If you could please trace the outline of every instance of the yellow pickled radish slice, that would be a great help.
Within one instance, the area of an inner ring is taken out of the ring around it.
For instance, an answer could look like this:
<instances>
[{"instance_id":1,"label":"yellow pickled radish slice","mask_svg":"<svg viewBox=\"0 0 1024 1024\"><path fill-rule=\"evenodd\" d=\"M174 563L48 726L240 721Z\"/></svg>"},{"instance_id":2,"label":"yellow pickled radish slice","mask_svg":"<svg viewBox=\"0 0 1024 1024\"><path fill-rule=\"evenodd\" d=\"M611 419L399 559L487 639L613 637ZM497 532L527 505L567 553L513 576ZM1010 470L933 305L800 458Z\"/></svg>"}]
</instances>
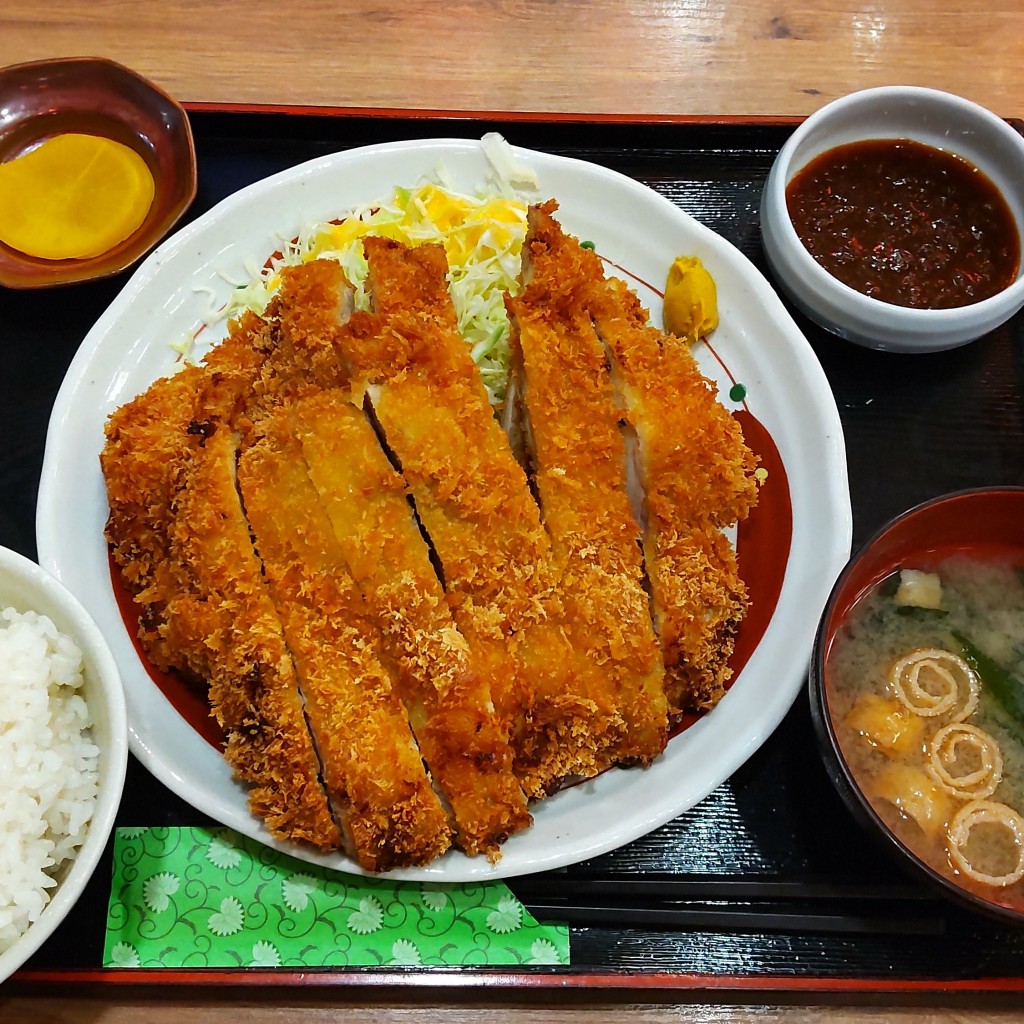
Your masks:
<instances>
[{"instance_id":1,"label":"yellow pickled radish slice","mask_svg":"<svg viewBox=\"0 0 1024 1024\"><path fill-rule=\"evenodd\" d=\"M131 148L104 137L69 133L52 137L28 153L0 165L0 239L9 246L31 256L55 260L98 256L132 234L146 218L155 194L154 178L142 157Z\"/></svg>"}]
</instances>

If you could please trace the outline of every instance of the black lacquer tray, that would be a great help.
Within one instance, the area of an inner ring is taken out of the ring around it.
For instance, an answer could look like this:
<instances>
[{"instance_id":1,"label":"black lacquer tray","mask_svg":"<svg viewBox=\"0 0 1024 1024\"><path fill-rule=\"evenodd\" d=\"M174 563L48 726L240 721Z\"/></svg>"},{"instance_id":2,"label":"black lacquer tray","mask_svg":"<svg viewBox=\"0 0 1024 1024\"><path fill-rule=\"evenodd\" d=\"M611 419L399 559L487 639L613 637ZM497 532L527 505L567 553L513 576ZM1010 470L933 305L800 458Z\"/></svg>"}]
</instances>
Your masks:
<instances>
[{"instance_id":1,"label":"black lacquer tray","mask_svg":"<svg viewBox=\"0 0 1024 1024\"><path fill-rule=\"evenodd\" d=\"M491 986L505 989L570 988L824 992L1024 992L1024 933L953 907L907 878L850 818L818 762L806 699L802 694L780 728L742 769L694 809L626 848L565 870L511 881L510 886L538 918L571 923L571 968L318 971L113 971L100 968L109 876L101 869L58 932L16 976L22 982L381 986ZM371 143L429 137L476 137L495 129L516 144L604 164L647 184L734 243L763 270L758 217L760 191L774 156L794 126L787 121L593 119L427 114L195 108L190 111L199 161L199 193L190 218L246 184L317 155ZM854 548L897 512L940 493L989 484L1024 484L1024 314L970 347L933 355L905 356L868 351L837 340L796 314L832 385L845 430L854 516ZM5 441L0 457L0 543L35 557L35 501L50 407L70 360L87 331L127 280L127 276L42 292L0 292L0 336L6 369L0 378L0 423ZM132 759L118 823L161 825L204 824L202 816L165 789Z\"/></svg>"}]
</instances>

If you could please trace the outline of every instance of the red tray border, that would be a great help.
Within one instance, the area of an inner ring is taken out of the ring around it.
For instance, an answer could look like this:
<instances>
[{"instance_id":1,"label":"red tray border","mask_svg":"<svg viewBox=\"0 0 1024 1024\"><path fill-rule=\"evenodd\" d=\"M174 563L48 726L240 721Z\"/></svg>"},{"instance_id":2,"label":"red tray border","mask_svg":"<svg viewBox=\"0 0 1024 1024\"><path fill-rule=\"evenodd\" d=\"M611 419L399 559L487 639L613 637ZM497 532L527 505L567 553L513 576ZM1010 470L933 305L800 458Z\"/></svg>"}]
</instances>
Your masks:
<instances>
[{"instance_id":1,"label":"red tray border","mask_svg":"<svg viewBox=\"0 0 1024 1024\"><path fill-rule=\"evenodd\" d=\"M590 123L604 125L683 125L796 126L805 118L798 116L656 114L470 110L431 108L367 108L363 107L196 101L186 101L182 104L188 113L268 114L338 118L361 118L383 120L433 120L499 121L513 123Z\"/></svg>"},{"instance_id":2,"label":"red tray border","mask_svg":"<svg viewBox=\"0 0 1024 1024\"><path fill-rule=\"evenodd\" d=\"M296 970L215 968L188 970L163 968L149 969L89 968L83 969L22 970L14 974L11 981L27 984L131 985L143 988L172 985L193 988L220 986L251 988L293 987L363 989L374 988L494 991L512 989L537 992L597 989L607 993L619 990L645 993L695 991L727 993L764 992L799 994L892 994L1024 993L1024 978L1002 977L940 980L899 978L885 979L874 978L680 974L616 971L583 973L551 972L541 973L482 969L452 970L448 968L401 970L370 968L359 970Z\"/></svg>"}]
</instances>

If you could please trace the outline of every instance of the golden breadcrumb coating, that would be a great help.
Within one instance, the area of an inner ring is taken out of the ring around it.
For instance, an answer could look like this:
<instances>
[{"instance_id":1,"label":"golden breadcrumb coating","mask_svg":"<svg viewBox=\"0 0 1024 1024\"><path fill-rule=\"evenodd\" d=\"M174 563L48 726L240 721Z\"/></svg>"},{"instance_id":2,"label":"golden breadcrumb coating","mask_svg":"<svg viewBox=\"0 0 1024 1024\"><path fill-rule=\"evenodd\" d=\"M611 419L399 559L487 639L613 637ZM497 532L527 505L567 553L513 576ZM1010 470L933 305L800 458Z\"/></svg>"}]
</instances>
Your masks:
<instances>
[{"instance_id":1,"label":"golden breadcrumb coating","mask_svg":"<svg viewBox=\"0 0 1024 1024\"><path fill-rule=\"evenodd\" d=\"M172 376L155 381L146 392L113 412L106 426L106 443L99 459L106 481L109 508L106 535L123 579L140 610L139 639L156 666L165 671L174 666L203 680L209 676L209 652L205 639L206 598L196 590L171 553L169 527L175 516L175 501L191 456L221 422L232 422L259 369L263 357L252 345L251 333L259 318L247 317L232 326L231 332L203 366L188 366Z\"/></svg>"},{"instance_id":2,"label":"golden breadcrumb coating","mask_svg":"<svg viewBox=\"0 0 1024 1024\"><path fill-rule=\"evenodd\" d=\"M242 455L238 470L240 488L262 566L296 666L311 731L322 761L324 782L351 855L368 871L428 863L449 847L447 815L432 788L391 675L381 660L381 637L351 576L306 469L300 444L292 434L286 410L261 425L261 439Z\"/></svg>"},{"instance_id":3,"label":"golden breadcrumb coating","mask_svg":"<svg viewBox=\"0 0 1024 1024\"><path fill-rule=\"evenodd\" d=\"M521 294L506 299L512 325L513 362L519 367L518 404L525 417L525 436L544 522L563 571L561 585L574 641L596 667L588 676L588 696L619 726L611 754L616 761L648 763L663 749L667 738L667 711L661 655L651 621L641 555L641 533L627 493L627 453L604 350L592 324L586 302L588 288L602 279L580 256L588 252L566 237L545 212L532 208L524 247Z\"/></svg>"},{"instance_id":4,"label":"golden breadcrumb coating","mask_svg":"<svg viewBox=\"0 0 1024 1024\"><path fill-rule=\"evenodd\" d=\"M424 542L402 491L394 494L395 475L366 417L339 392L334 402L324 388L346 379L344 354L335 337L351 311L351 288L337 262L319 260L283 271L280 290L271 307L273 344L259 394L263 408L284 407L305 408L317 421L319 438L306 434L307 467L316 474L324 505L339 525L337 535L351 570L375 611L388 657L397 667L396 683L439 792L454 816L457 841L466 852L497 856L499 843L531 822L524 795L511 770L511 754L504 729L492 708L489 685L457 649L466 643L455 627ZM396 563L383 564L372 546L388 537ZM365 537L360 530L372 516L383 517L374 536ZM345 448L336 460L327 463L323 448L333 456L331 445ZM427 613L431 603L439 605L436 614ZM261 433L258 420L252 437Z\"/></svg>"},{"instance_id":5,"label":"golden breadcrumb coating","mask_svg":"<svg viewBox=\"0 0 1024 1024\"><path fill-rule=\"evenodd\" d=\"M191 457L186 481L177 494L175 514L170 527L172 557L178 559L211 610L207 643L210 649L209 691L212 710L226 733L225 756L239 777L250 783L249 803L275 836L303 840L326 850L340 846L340 837L318 777L320 768L306 724L294 667L252 543L236 485L237 440L225 424L217 425Z\"/></svg>"},{"instance_id":6,"label":"golden breadcrumb coating","mask_svg":"<svg viewBox=\"0 0 1024 1024\"><path fill-rule=\"evenodd\" d=\"M276 837L304 840L325 849L338 848L341 840L318 779L319 765L306 728L294 670L274 610L261 579L235 485L236 436L230 421L241 417L264 358L254 339L262 330L262 321L250 315L233 325L229 336L204 363L155 382L144 394L114 412L107 425L107 441L101 457L111 511L106 528L113 555L140 610L140 641L161 669L177 668L207 681L212 713L225 732L225 756L237 776L249 784L249 804Z\"/></svg>"},{"instance_id":7,"label":"golden breadcrumb coating","mask_svg":"<svg viewBox=\"0 0 1024 1024\"><path fill-rule=\"evenodd\" d=\"M366 239L371 294L382 323L374 335L361 324L341 341L355 377L366 383L375 416L409 486L420 519L438 557L454 619L492 681L493 699L509 730L518 778L529 796L543 795L573 775L592 775L606 766L595 704L580 691L578 658L565 634L550 545L525 478L490 407L480 376L456 327L455 314L445 282L446 261L441 247L426 245L411 249L385 239Z\"/></svg>"},{"instance_id":8,"label":"golden breadcrumb coating","mask_svg":"<svg viewBox=\"0 0 1024 1024\"><path fill-rule=\"evenodd\" d=\"M183 664L173 643L169 651L165 628L167 602L189 591L189 584L181 579L180 566L170 555L169 523L184 464L201 437L199 425L193 428L196 397L204 371L199 367L193 367L154 383L147 391L114 411L106 426L106 442L101 455L101 466L106 482L109 510L105 533L124 582L140 609L139 638L150 657L164 672L174 664L205 680L209 663L202 643L190 644Z\"/></svg>"},{"instance_id":9,"label":"golden breadcrumb coating","mask_svg":"<svg viewBox=\"0 0 1024 1024\"><path fill-rule=\"evenodd\" d=\"M353 290L340 265L334 260L315 260L300 266L283 269L279 290L264 315L272 326L273 347L270 353L270 371L262 390L279 402L294 393L342 386L348 383L349 371L335 339L340 325L349 318L352 308Z\"/></svg>"},{"instance_id":10,"label":"golden breadcrumb coating","mask_svg":"<svg viewBox=\"0 0 1024 1024\"><path fill-rule=\"evenodd\" d=\"M644 551L668 679L668 696L674 717L687 709L709 709L721 698L731 674L728 664L737 628L747 610L748 594L738 571L735 550L721 532L746 517L757 500L756 457L744 442L739 423L717 399L715 384L703 376L686 342L649 326L649 317L636 296L622 281L610 278L592 290L590 305L596 329L612 356L612 374L637 442L638 468L647 518Z\"/></svg>"},{"instance_id":11,"label":"golden breadcrumb coating","mask_svg":"<svg viewBox=\"0 0 1024 1024\"><path fill-rule=\"evenodd\" d=\"M442 247L365 238L371 310L352 311L352 287L337 261L319 260L281 270L280 288L263 316L245 312L202 363L158 382L110 416L101 460L110 506L106 535L116 564L140 612L139 639L156 666L207 681L211 712L225 731L225 756L273 835L349 852L367 870L428 863L454 843L497 860L501 842L530 823L527 801L622 762L648 763L664 746L668 722L690 708L710 708L724 691L735 630L748 600L725 529L747 514L756 499L755 459L685 345L650 328L638 298L554 222L554 203L532 209L521 295L508 301L536 493L491 409L481 376L459 331ZM629 479L634 463L644 505L630 508Z\"/></svg>"},{"instance_id":12,"label":"golden breadcrumb coating","mask_svg":"<svg viewBox=\"0 0 1024 1024\"><path fill-rule=\"evenodd\" d=\"M407 707L414 732L435 784L453 813L458 844L467 852L495 855L504 839L531 823L525 796L513 773L507 733L493 706L490 679L482 674L473 653L454 623L442 586L431 563L430 553L407 500L405 482L389 463L364 412L337 390L310 395L297 404L295 419L308 470L332 524L340 548L383 633L384 646L397 664L397 687Z\"/></svg>"}]
</instances>

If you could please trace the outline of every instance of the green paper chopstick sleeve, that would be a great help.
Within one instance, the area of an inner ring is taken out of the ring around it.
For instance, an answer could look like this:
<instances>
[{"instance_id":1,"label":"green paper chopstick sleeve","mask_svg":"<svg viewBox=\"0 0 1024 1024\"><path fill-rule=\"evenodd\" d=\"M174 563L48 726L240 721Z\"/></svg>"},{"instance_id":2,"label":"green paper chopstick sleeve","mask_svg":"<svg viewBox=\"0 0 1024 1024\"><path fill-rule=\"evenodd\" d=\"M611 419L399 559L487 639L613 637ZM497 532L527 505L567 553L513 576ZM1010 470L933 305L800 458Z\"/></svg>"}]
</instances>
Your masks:
<instances>
[{"instance_id":1,"label":"green paper chopstick sleeve","mask_svg":"<svg viewBox=\"0 0 1024 1024\"><path fill-rule=\"evenodd\" d=\"M104 967L178 968L243 967L284 968L477 965L481 966L564 965L569 963L568 927L538 924L503 883L457 884L406 882L344 874L299 861L227 829L187 828L118 828L115 833L113 873L103 958Z\"/></svg>"}]
</instances>

